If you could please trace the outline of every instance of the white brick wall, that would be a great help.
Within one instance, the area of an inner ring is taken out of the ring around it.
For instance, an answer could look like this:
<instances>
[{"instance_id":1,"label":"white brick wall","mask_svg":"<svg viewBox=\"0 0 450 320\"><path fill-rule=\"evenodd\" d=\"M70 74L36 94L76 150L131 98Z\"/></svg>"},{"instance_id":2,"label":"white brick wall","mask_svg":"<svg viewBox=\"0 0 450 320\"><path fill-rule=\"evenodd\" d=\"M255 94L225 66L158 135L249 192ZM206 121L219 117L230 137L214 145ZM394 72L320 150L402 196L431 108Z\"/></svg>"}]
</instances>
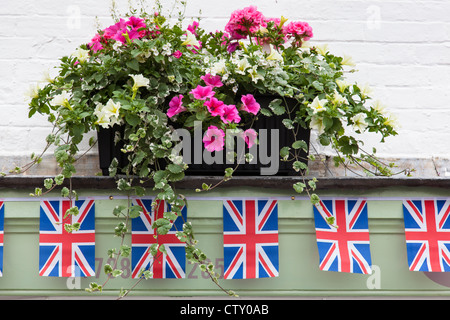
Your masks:
<instances>
[{"instance_id":1,"label":"white brick wall","mask_svg":"<svg viewBox=\"0 0 450 320\"><path fill-rule=\"evenodd\" d=\"M299 0L268 0L246 1L188 0L187 16L197 16L202 10L203 26L211 30L223 28L233 10L252 4L256 5L267 16L284 16L293 20L298 19L309 22L314 30L313 43L329 43L329 47L334 53L352 55L360 72L350 75L353 80L371 85L374 90L373 96L383 101L398 116L401 126L398 136L387 140L386 145L377 145L377 139L368 139L367 144L376 146L381 156L390 157L413 158L450 157L450 1L439 0L425 1L392 0L387 1L339 0L305 1ZM44 138L50 130L45 119L27 119L28 110L23 93L30 84L41 79L44 70L56 64L59 57L71 53L78 45L89 41L96 31L96 15L104 28L111 23L109 12L110 0L19 0L0 0L0 157L28 155L32 152L39 152L44 145ZM116 0L123 13L128 5L126 0ZM162 1L171 5L173 0Z\"/></svg>"}]
</instances>

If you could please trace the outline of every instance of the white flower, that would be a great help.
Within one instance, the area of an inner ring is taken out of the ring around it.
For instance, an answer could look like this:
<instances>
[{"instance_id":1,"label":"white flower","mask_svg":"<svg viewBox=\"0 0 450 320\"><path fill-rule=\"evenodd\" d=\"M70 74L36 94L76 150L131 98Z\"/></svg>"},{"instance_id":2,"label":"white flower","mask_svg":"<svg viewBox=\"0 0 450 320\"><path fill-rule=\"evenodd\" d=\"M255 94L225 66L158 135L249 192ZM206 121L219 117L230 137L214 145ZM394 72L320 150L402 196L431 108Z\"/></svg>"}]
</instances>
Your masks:
<instances>
[{"instance_id":1,"label":"white flower","mask_svg":"<svg viewBox=\"0 0 450 320\"><path fill-rule=\"evenodd\" d=\"M130 75L133 79L134 81L133 90L135 90L140 87L145 87L149 85L149 79L145 78L142 74L139 74L135 75Z\"/></svg>"},{"instance_id":2,"label":"white flower","mask_svg":"<svg viewBox=\"0 0 450 320\"><path fill-rule=\"evenodd\" d=\"M96 124L98 124L104 128L110 127L119 122L119 116L120 116L119 112L121 105L119 102L115 102L111 99L109 99L106 105L102 105L101 103L97 103L96 108L94 114L97 118Z\"/></svg>"},{"instance_id":3,"label":"white flower","mask_svg":"<svg viewBox=\"0 0 450 320\"><path fill-rule=\"evenodd\" d=\"M226 71L226 65L225 60L222 59L216 62L215 62L211 68L211 74L213 75L220 74L224 74Z\"/></svg>"},{"instance_id":4,"label":"white flower","mask_svg":"<svg viewBox=\"0 0 450 320\"><path fill-rule=\"evenodd\" d=\"M311 119L310 124L310 128L313 129L317 130L319 135L323 133L324 131L324 126L322 118L315 116L314 115Z\"/></svg>"},{"instance_id":5,"label":"white flower","mask_svg":"<svg viewBox=\"0 0 450 320\"><path fill-rule=\"evenodd\" d=\"M237 69L236 67L236 72L241 74L244 75L246 70L252 66L249 63L247 58L244 58L237 61L236 60Z\"/></svg>"},{"instance_id":6,"label":"white flower","mask_svg":"<svg viewBox=\"0 0 450 320\"><path fill-rule=\"evenodd\" d=\"M269 60L273 60L282 62L283 60L283 58L281 54L276 50L274 48L271 44L270 46L270 50L271 49L270 53L266 59Z\"/></svg>"},{"instance_id":7,"label":"white flower","mask_svg":"<svg viewBox=\"0 0 450 320\"><path fill-rule=\"evenodd\" d=\"M336 80L336 84L337 84L341 93L343 93L347 87L349 87L350 84L348 82L341 80Z\"/></svg>"},{"instance_id":8,"label":"white flower","mask_svg":"<svg viewBox=\"0 0 450 320\"><path fill-rule=\"evenodd\" d=\"M31 97L31 99L39 97L38 96L38 94L40 89L39 84L36 83L29 86L29 88L25 91L24 96L25 94L25 100L29 100Z\"/></svg>"},{"instance_id":9,"label":"white flower","mask_svg":"<svg viewBox=\"0 0 450 320\"><path fill-rule=\"evenodd\" d=\"M264 80L264 77L260 74L257 72L257 68L258 67L254 66L249 70L249 74L251 77L253 82L256 83L259 81L257 80Z\"/></svg>"},{"instance_id":10,"label":"white flower","mask_svg":"<svg viewBox=\"0 0 450 320\"><path fill-rule=\"evenodd\" d=\"M386 109L386 106L382 104L379 100L375 100L377 101L373 101L375 102L373 103L372 108L381 114L384 114Z\"/></svg>"},{"instance_id":11,"label":"white flower","mask_svg":"<svg viewBox=\"0 0 450 320\"><path fill-rule=\"evenodd\" d=\"M385 125L391 126L394 129L398 129L400 127L397 116L391 113L390 113L388 114L387 114L384 122L382 123Z\"/></svg>"},{"instance_id":12,"label":"white flower","mask_svg":"<svg viewBox=\"0 0 450 320\"><path fill-rule=\"evenodd\" d=\"M315 47L319 54L322 54L320 55L325 56L328 50L328 44L323 44L319 45L315 46Z\"/></svg>"},{"instance_id":13,"label":"white flower","mask_svg":"<svg viewBox=\"0 0 450 320\"><path fill-rule=\"evenodd\" d=\"M52 77L50 73L50 69L48 69L43 72L43 77L41 81L45 83L53 83L54 79L54 77Z\"/></svg>"},{"instance_id":14,"label":"white flower","mask_svg":"<svg viewBox=\"0 0 450 320\"><path fill-rule=\"evenodd\" d=\"M313 101L313 102L309 104L309 107L313 109L314 114L316 114L319 112L326 110L325 105L328 101L327 99L319 99L318 96L316 96Z\"/></svg>"},{"instance_id":15,"label":"white flower","mask_svg":"<svg viewBox=\"0 0 450 320\"><path fill-rule=\"evenodd\" d=\"M333 97L333 103L338 104L348 104L348 102L346 98L341 95L336 91L335 90Z\"/></svg>"},{"instance_id":16,"label":"white flower","mask_svg":"<svg viewBox=\"0 0 450 320\"><path fill-rule=\"evenodd\" d=\"M103 112L110 117L114 117L113 116L117 118L119 117L119 110L121 106L120 102L115 102L111 99L109 99L107 103L102 110L102 112Z\"/></svg>"},{"instance_id":17,"label":"white flower","mask_svg":"<svg viewBox=\"0 0 450 320\"><path fill-rule=\"evenodd\" d=\"M89 57L89 52L90 51L79 48L75 50L76 51L72 53L71 56L76 57L79 62L82 63L86 61Z\"/></svg>"},{"instance_id":18,"label":"white flower","mask_svg":"<svg viewBox=\"0 0 450 320\"><path fill-rule=\"evenodd\" d=\"M65 106L71 109L69 101L71 97L68 93L67 91L62 91L62 93L54 96L52 100L50 101L50 105L55 106Z\"/></svg>"},{"instance_id":19,"label":"white flower","mask_svg":"<svg viewBox=\"0 0 450 320\"><path fill-rule=\"evenodd\" d=\"M351 66L355 66L355 64L351 56L345 55L344 53L343 58L343 59L341 63L342 65Z\"/></svg>"},{"instance_id":20,"label":"white flower","mask_svg":"<svg viewBox=\"0 0 450 320\"><path fill-rule=\"evenodd\" d=\"M98 124L104 128L107 128L111 126L111 122L109 117L104 113L101 112L97 114L98 121L97 119L96 124Z\"/></svg>"},{"instance_id":21,"label":"white flower","mask_svg":"<svg viewBox=\"0 0 450 320\"><path fill-rule=\"evenodd\" d=\"M181 44L186 46L191 45L195 47L200 47L200 43L199 42L196 38L194 34L189 31L187 31L187 35L186 40Z\"/></svg>"},{"instance_id":22,"label":"white flower","mask_svg":"<svg viewBox=\"0 0 450 320\"><path fill-rule=\"evenodd\" d=\"M362 87L359 87L361 94L362 98L366 98L369 97L369 96L372 92L372 90L368 84L366 84Z\"/></svg>"},{"instance_id":23,"label":"white flower","mask_svg":"<svg viewBox=\"0 0 450 320\"><path fill-rule=\"evenodd\" d=\"M352 117L351 116L352 123L353 121L353 126L355 130L359 130L361 134L366 129L368 125L365 120L366 118L366 114L362 113L359 113Z\"/></svg>"}]
</instances>

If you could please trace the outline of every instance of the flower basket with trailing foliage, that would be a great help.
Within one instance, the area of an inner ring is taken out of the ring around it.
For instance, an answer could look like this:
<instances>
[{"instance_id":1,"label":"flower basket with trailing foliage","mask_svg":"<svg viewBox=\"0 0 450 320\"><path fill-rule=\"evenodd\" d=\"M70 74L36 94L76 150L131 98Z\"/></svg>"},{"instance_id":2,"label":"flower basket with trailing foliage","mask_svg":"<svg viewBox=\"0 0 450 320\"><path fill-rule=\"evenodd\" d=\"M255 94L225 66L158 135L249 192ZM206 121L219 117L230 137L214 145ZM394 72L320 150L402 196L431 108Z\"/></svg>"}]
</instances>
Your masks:
<instances>
[{"instance_id":1,"label":"flower basket with trailing foliage","mask_svg":"<svg viewBox=\"0 0 450 320\"><path fill-rule=\"evenodd\" d=\"M182 15L173 25L158 10L150 14L144 10L132 12L109 27L99 31L89 43L80 46L70 55L61 58L57 76L35 90L30 105L30 117L37 113L47 115L54 128L47 138L48 145L54 145L56 161L61 168L61 175L45 181L45 188L51 190L76 173L75 166L80 143L88 132L107 129L113 142L108 148L117 149L112 161L108 160L104 172L117 179L118 190L141 196L148 192L142 183L153 181L149 191L171 204L172 212L153 224L160 234L167 233L185 201L183 196L175 192L170 183L184 179L186 169L194 172L197 164L192 164L191 168L177 148L180 144L172 133L180 129L190 133L201 132L201 152L226 152L228 135L244 142L245 150L242 154L233 149L224 156L233 158L236 164L243 159L242 168L252 164L253 156L249 150L262 144L260 130L274 119L290 137L279 140L287 144L279 146L279 159L290 171L299 174L299 181L293 185L296 192L308 192L314 204L319 199L314 193L316 179L308 176L307 161L315 158L309 151L309 130L316 130L319 144L333 147L336 151L335 162L344 164L348 160L375 174L391 175L390 166L385 166L372 154L362 152L357 135L369 132L378 133L382 142L385 138L396 134L392 117L385 113L379 102L373 102L364 87L347 82L345 78L347 60L309 42L314 33L308 23L264 16L256 7L252 6L233 12L223 31L208 32L202 29L198 21L191 21L186 29ZM202 270L209 271L212 279L217 282L214 267L206 262L206 255L197 248L190 223L185 223L183 230L178 231L179 238L186 242L187 259L200 264ZM139 214L138 209L131 207L115 209L115 215L124 217L126 223ZM231 178L239 166L219 167L225 181ZM129 252L129 247L123 243L119 250L110 251L111 256L118 259ZM73 189L63 188L62 195L72 198L76 195ZM196 191L207 191L214 187L204 184ZM90 290L100 290L102 285L92 284ZM122 226L120 236L124 236L128 228ZM43 194L43 189L37 188L36 195ZM116 274L108 268L109 275Z\"/></svg>"}]
</instances>

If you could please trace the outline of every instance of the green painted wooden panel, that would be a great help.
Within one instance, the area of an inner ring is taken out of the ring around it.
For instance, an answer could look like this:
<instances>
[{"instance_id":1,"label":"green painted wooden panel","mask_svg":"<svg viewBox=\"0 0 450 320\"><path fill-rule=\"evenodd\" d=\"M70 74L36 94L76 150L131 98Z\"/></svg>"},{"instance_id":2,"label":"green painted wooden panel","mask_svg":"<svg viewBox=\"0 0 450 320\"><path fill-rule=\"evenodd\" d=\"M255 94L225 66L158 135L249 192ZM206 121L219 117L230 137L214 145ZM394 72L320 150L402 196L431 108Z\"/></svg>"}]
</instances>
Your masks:
<instances>
[{"instance_id":1,"label":"green painted wooden panel","mask_svg":"<svg viewBox=\"0 0 450 320\"><path fill-rule=\"evenodd\" d=\"M223 263L222 244L222 202L214 197L258 197L277 196L288 197L295 196L298 200L279 200L279 233L280 277L267 279L221 280L221 286L235 290L239 295L280 296L326 296L357 295L361 296L410 295L427 296L450 295L450 273L428 274L421 272L412 272L408 270L403 224L402 197L442 197L450 194L447 190L427 188L388 188L363 191L328 190L321 195L326 196L368 197L369 227L374 274L367 275L319 271L312 205L306 200L302 200L288 190L231 188L222 188L200 196L214 199L194 200L200 195L189 191L185 193L189 200L188 219L192 222L202 250L220 267ZM119 240L113 236L113 230L118 221L111 213L115 206L127 200L96 200L96 242L97 276L83 279L40 277L38 273L39 235L39 201L15 201L5 202L4 271L0 281L0 295L79 296L90 296L84 290L92 280L101 284L105 279L101 269L108 259L106 253L108 249L119 245ZM174 296L219 296L224 295L197 267L187 264L186 279L151 279L142 281L131 295ZM131 287L135 282L130 276L130 259L125 259L122 264L124 274L108 283L102 295L117 295L118 289ZM27 190L0 190L0 198L23 198L29 200ZM99 196L118 195L117 190L78 190L80 196ZM438 283L448 283L449 287Z\"/></svg>"}]
</instances>

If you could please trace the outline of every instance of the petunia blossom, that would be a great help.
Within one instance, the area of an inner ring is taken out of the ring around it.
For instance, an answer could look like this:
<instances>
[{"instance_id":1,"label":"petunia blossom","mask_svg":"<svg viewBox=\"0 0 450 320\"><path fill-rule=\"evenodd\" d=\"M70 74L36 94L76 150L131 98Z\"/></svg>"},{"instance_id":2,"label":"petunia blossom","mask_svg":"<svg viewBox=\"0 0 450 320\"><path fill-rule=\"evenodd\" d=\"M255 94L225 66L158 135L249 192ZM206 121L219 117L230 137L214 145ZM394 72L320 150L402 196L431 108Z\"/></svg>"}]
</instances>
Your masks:
<instances>
[{"instance_id":1,"label":"petunia blossom","mask_svg":"<svg viewBox=\"0 0 450 320\"><path fill-rule=\"evenodd\" d=\"M178 59L181 58L182 54L183 53L179 50L176 51L172 54L174 57Z\"/></svg>"},{"instance_id":2,"label":"petunia blossom","mask_svg":"<svg viewBox=\"0 0 450 320\"><path fill-rule=\"evenodd\" d=\"M243 132L242 131L242 136L248 147L249 148L251 148L256 142L257 136L257 132L253 129L248 129Z\"/></svg>"},{"instance_id":3,"label":"petunia blossom","mask_svg":"<svg viewBox=\"0 0 450 320\"><path fill-rule=\"evenodd\" d=\"M241 101L243 104L241 110L242 110L246 111L255 115L259 112L260 108L260 104L256 102L256 101L253 95L251 94L246 94L248 95L244 95L241 97Z\"/></svg>"},{"instance_id":4,"label":"petunia blossom","mask_svg":"<svg viewBox=\"0 0 450 320\"><path fill-rule=\"evenodd\" d=\"M220 115L222 121L227 124L232 122L239 123L241 120L240 115L239 117L238 111L235 105L224 105L223 110L223 114Z\"/></svg>"},{"instance_id":5,"label":"petunia blossom","mask_svg":"<svg viewBox=\"0 0 450 320\"><path fill-rule=\"evenodd\" d=\"M220 116L223 114L224 110L224 103L216 98L214 97L212 97L212 98L204 103L205 107L206 105L209 112L210 112L212 116Z\"/></svg>"},{"instance_id":6,"label":"petunia blossom","mask_svg":"<svg viewBox=\"0 0 450 320\"><path fill-rule=\"evenodd\" d=\"M179 94L181 95L175 96L173 97L169 103L169 108L167 112L167 116L170 118L184 111L186 111L186 109L182 104L183 95Z\"/></svg>"},{"instance_id":7,"label":"petunia blossom","mask_svg":"<svg viewBox=\"0 0 450 320\"><path fill-rule=\"evenodd\" d=\"M210 86L202 86L198 85L197 88L194 89L189 92L194 96L195 99L201 100L205 100L213 97L215 93Z\"/></svg>"},{"instance_id":8,"label":"petunia blossom","mask_svg":"<svg viewBox=\"0 0 450 320\"><path fill-rule=\"evenodd\" d=\"M201 76L201 78L205 83L207 86L214 87L222 87L223 85L222 81L221 83L221 78L219 75L215 75L215 76L208 73L207 75Z\"/></svg>"},{"instance_id":9,"label":"petunia blossom","mask_svg":"<svg viewBox=\"0 0 450 320\"><path fill-rule=\"evenodd\" d=\"M223 150L224 144L224 140L225 134L223 130L219 129L215 126L209 126L206 133L205 134L202 141L203 141L205 149L209 151L210 152Z\"/></svg>"}]
</instances>

